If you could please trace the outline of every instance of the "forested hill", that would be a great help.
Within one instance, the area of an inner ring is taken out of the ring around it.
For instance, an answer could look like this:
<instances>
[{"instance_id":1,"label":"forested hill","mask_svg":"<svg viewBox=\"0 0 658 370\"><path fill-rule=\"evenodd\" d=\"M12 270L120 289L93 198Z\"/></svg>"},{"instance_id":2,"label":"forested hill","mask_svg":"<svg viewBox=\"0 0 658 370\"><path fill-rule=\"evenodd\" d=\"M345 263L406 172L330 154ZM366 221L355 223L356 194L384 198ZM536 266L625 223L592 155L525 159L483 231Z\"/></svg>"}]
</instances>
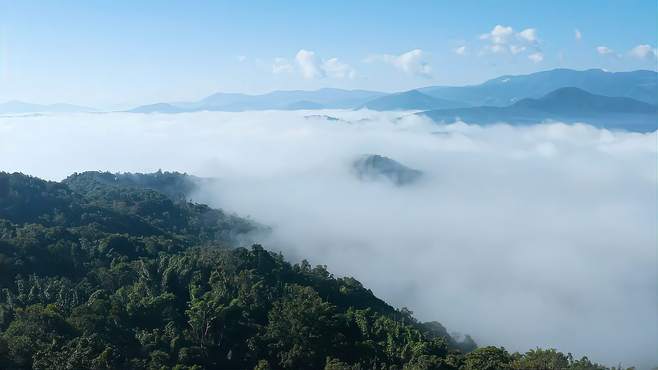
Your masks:
<instances>
[{"instance_id":1,"label":"forested hill","mask_svg":"<svg viewBox=\"0 0 658 370\"><path fill-rule=\"evenodd\" d=\"M64 183L77 192L88 193L96 187L102 187L111 186L138 189L147 189L156 191L165 195L175 201L187 200L191 194L198 190L200 185L210 180L176 172L164 172L160 171L153 173L146 174L140 173L120 173L100 172L88 171L90 172L76 173L64 180Z\"/></svg>"},{"instance_id":2,"label":"forested hill","mask_svg":"<svg viewBox=\"0 0 658 370\"><path fill-rule=\"evenodd\" d=\"M77 174L60 183L48 182L27 175L0 173L0 369L408 369L604 369L586 359L576 360L555 350L534 350L524 354L511 354L499 347L476 348L470 337L458 343L439 322L422 323L414 319L410 310L395 310L351 277L335 278L325 267L286 263L284 257L254 245L247 249L239 246L248 236L265 229L252 221L185 200L187 176L168 172L137 176L100 173Z\"/></svg>"}]
</instances>

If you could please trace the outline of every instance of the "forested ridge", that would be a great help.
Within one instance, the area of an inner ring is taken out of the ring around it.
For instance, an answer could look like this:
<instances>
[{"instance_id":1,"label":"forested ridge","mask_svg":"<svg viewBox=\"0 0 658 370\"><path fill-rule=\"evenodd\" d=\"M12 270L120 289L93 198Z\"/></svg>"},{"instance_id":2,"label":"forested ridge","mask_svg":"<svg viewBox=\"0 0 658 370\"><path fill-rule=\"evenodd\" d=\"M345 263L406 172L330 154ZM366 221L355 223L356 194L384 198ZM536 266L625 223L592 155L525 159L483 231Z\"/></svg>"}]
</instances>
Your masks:
<instances>
[{"instance_id":1,"label":"forested ridge","mask_svg":"<svg viewBox=\"0 0 658 370\"><path fill-rule=\"evenodd\" d=\"M509 352L501 347L480 347L468 336L456 341L439 322L418 322L409 310L393 308L351 277L335 277L323 266L312 266L306 261L292 265L280 254L270 252L256 243L245 249L242 245L268 228L248 219L187 201L200 180L183 174L163 172L151 174L115 174L95 172L75 174L61 182L49 182L21 174L0 173L0 369L405 369L607 369L595 363L550 349L536 349L523 354Z\"/></svg>"}]
</instances>

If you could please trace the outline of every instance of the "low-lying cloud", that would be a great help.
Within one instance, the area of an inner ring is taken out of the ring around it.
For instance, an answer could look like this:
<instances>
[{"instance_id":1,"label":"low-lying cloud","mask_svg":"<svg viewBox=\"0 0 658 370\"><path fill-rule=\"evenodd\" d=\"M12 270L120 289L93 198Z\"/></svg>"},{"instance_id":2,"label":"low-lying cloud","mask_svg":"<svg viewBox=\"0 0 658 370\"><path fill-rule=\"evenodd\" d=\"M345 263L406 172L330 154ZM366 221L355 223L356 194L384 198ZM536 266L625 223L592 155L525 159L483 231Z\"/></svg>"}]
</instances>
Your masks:
<instances>
[{"instance_id":1,"label":"low-lying cloud","mask_svg":"<svg viewBox=\"0 0 658 370\"><path fill-rule=\"evenodd\" d=\"M465 125L437 126L423 118L388 112L352 111L325 111L346 121L331 121L318 117L304 118L305 112L270 111L238 113L205 112L178 114L78 114L43 116L0 117L0 170L21 172L56 180L73 172L89 170L134 171L177 170L221 179L215 187L204 190L197 198L272 226L272 236L262 243L296 260L305 258L314 264L326 264L336 275L353 275L393 305L410 307L423 320L439 320L451 330L472 334L478 343L502 345L511 350L526 350L536 346L553 347L604 362L648 366L658 364L657 265L656 134L610 132L585 125L545 124L528 127ZM382 154L424 172L420 181L400 188L385 182L360 182L350 170L350 161L364 153Z\"/></svg>"}]
</instances>

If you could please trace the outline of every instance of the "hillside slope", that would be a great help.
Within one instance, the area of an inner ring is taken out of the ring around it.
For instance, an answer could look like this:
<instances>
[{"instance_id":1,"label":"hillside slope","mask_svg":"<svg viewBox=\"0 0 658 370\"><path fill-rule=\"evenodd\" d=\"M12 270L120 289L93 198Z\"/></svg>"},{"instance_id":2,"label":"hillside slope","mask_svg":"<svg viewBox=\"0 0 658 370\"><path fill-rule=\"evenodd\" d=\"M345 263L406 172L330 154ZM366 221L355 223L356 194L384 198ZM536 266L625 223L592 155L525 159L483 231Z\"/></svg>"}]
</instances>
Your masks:
<instances>
[{"instance_id":1,"label":"hillside slope","mask_svg":"<svg viewBox=\"0 0 658 370\"><path fill-rule=\"evenodd\" d=\"M336 278L323 266L312 267L307 261L292 265L282 255L267 251L257 244L245 249L213 236L242 232L241 224L221 222L221 211L176 200L149 188L177 182L179 174L130 176L89 173L74 175L62 183L48 182L20 174L0 173L0 314L0 368L7 369L425 369L482 369L487 368L540 369L532 364L551 364L541 369L604 369L584 358L577 361L555 350L532 350L525 354L511 354L502 348L486 347L476 349L471 338L458 342L437 322L420 323L407 309L395 310L351 277ZM199 237L208 226L219 231Z\"/></svg>"}]
</instances>

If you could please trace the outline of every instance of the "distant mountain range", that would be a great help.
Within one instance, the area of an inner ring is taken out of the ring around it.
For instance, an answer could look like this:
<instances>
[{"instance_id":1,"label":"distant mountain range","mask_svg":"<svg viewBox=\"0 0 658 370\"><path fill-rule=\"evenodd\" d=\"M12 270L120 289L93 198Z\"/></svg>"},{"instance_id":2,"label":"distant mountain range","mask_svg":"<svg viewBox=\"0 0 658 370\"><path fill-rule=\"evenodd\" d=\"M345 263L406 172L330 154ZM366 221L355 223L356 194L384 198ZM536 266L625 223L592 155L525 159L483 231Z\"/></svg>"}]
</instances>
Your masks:
<instances>
[{"instance_id":1,"label":"distant mountain range","mask_svg":"<svg viewBox=\"0 0 658 370\"><path fill-rule=\"evenodd\" d=\"M624 97L610 97L591 93L577 87L565 87L553 91L538 99L530 98L525 98L505 107L485 106L467 108L430 110L417 114L429 117L437 122L448 123L459 121L482 124L489 124L502 122L513 124L527 124L548 121L575 122L584 122L595 126L613 129L625 129L631 131L648 132L655 131L658 127L658 106L630 98Z\"/></svg>"},{"instance_id":2,"label":"distant mountain range","mask_svg":"<svg viewBox=\"0 0 658 370\"><path fill-rule=\"evenodd\" d=\"M127 111L135 113L176 113L202 111L296 110L341 109L367 109L383 111L422 111L424 115L441 122L453 122L458 119L474 123L508 122L518 124L539 122L545 120L578 121L609 128L621 128L637 131L654 131L657 127L656 106L658 102L658 72L643 70L627 72L609 72L598 69L583 70L555 69L524 75L498 77L477 85L463 86L434 86L394 93L388 93L364 90L348 90L327 88L311 91L296 90L278 91L257 95L230 93L217 93L195 102L164 102L140 106ZM41 105L12 101L0 105L0 114L13 113L58 112L88 112L96 109L65 104Z\"/></svg>"},{"instance_id":3,"label":"distant mountain range","mask_svg":"<svg viewBox=\"0 0 658 370\"><path fill-rule=\"evenodd\" d=\"M286 91L276 91L259 95L252 95L232 93L216 93L196 102L160 103L142 106L131 109L130 112L143 113L170 113L200 111L228 111L232 112L254 110L296 110L333 109L349 109L358 107L376 98L386 95L386 93L366 90L348 90L328 88L311 91L296 90Z\"/></svg>"},{"instance_id":4,"label":"distant mountain range","mask_svg":"<svg viewBox=\"0 0 658 370\"><path fill-rule=\"evenodd\" d=\"M154 103L156 104L143 105L129 110L129 112L136 113L178 113L185 112L186 110L171 104L167 103Z\"/></svg>"},{"instance_id":5,"label":"distant mountain range","mask_svg":"<svg viewBox=\"0 0 658 370\"><path fill-rule=\"evenodd\" d=\"M72 112L91 112L96 111L96 109L88 107L74 105L61 103L46 105L36 104L17 101L8 101L10 102L0 103L0 114L36 113Z\"/></svg>"},{"instance_id":6,"label":"distant mountain range","mask_svg":"<svg viewBox=\"0 0 658 370\"><path fill-rule=\"evenodd\" d=\"M469 106L469 104L430 96L417 90L411 90L404 92L391 94L382 96L366 102L361 108L364 108L381 111L392 110L427 110L436 109L457 108Z\"/></svg>"},{"instance_id":7,"label":"distant mountain range","mask_svg":"<svg viewBox=\"0 0 658 370\"><path fill-rule=\"evenodd\" d=\"M598 95L614 97L626 97L652 104L658 104L658 72L642 70L627 72L609 72L598 69L580 71L565 69L555 69L526 75L498 77L478 85L464 86L434 86L394 93L360 90L347 90L328 88L312 91L293 90L289 91L274 91L270 93L258 95L251 95L231 93L217 93L195 102L162 103L140 106L129 111L139 113L170 113L200 111L292 110L334 109L357 109L364 108L383 111L388 110L425 110L448 109L483 106L504 107L526 98L539 98L555 90L565 87L576 87Z\"/></svg>"},{"instance_id":8,"label":"distant mountain range","mask_svg":"<svg viewBox=\"0 0 658 370\"><path fill-rule=\"evenodd\" d=\"M422 88L418 90L427 95L437 98L458 101L474 106L506 106L525 98L538 98L563 87L576 87L598 95L626 97L653 104L658 104L658 75L655 71L641 70L629 72L609 72L598 69L593 69L581 71L566 69L555 69L526 75L510 76L502 76L477 85L457 87L446 87L438 86Z\"/></svg>"}]
</instances>

